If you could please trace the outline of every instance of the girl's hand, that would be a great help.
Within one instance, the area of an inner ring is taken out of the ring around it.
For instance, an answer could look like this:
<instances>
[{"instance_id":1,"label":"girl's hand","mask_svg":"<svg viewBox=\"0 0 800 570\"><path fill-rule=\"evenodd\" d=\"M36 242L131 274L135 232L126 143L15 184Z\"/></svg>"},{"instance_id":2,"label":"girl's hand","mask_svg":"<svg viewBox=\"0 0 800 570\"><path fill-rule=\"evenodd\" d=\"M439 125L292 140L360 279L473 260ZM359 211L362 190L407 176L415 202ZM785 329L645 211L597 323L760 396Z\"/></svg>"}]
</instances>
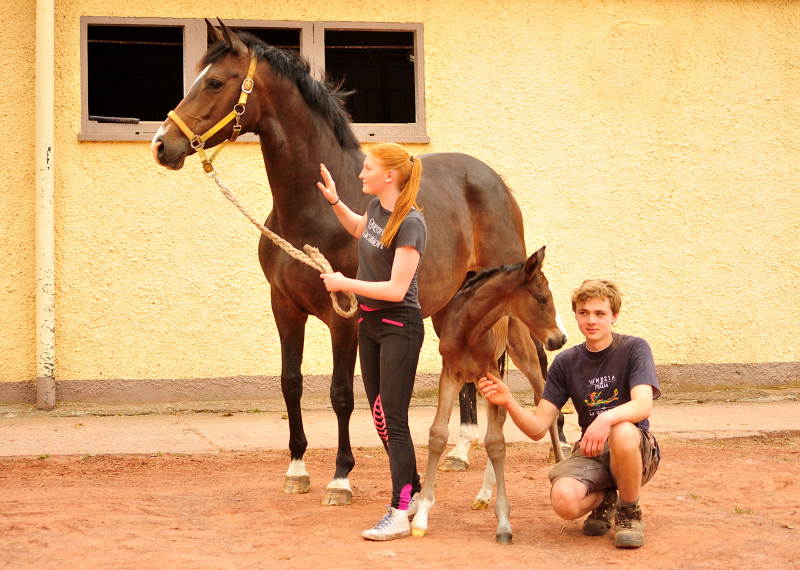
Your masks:
<instances>
[{"instance_id":1,"label":"girl's hand","mask_svg":"<svg viewBox=\"0 0 800 570\"><path fill-rule=\"evenodd\" d=\"M324 281L326 289L330 292L335 292L345 290L345 285L348 279L341 274L343 273L338 272L331 274L321 274L320 276Z\"/></svg>"},{"instance_id":2,"label":"girl's hand","mask_svg":"<svg viewBox=\"0 0 800 570\"><path fill-rule=\"evenodd\" d=\"M330 173L324 164L320 164L320 172L325 184L317 182L318 187L322 192L325 198L329 203L333 204L338 201L338 192L337 194L335 183L332 178Z\"/></svg>"}]
</instances>

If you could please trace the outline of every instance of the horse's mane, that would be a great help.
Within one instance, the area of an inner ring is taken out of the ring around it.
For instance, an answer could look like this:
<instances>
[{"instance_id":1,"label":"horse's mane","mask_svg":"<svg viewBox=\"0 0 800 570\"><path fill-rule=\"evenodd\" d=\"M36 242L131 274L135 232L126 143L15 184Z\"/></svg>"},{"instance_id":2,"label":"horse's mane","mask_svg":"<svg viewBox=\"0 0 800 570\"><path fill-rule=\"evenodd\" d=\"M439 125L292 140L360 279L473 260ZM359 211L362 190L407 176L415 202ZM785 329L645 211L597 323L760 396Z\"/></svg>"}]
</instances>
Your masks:
<instances>
[{"instance_id":1,"label":"horse's mane","mask_svg":"<svg viewBox=\"0 0 800 570\"><path fill-rule=\"evenodd\" d=\"M275 48L253 35L246 32L236 32L242 42L255 52L259 60L266 59L275 71L295 83L307 105L319 113L332 127L338 142L345 149L361 149L360 144L350 126L350 118L344 108L344 101L351 91L341 91L339 87L328 82L322 83L311 77L309 63L302 57L293 52ZM198 69L203 69L209 65L215 63L230 53L230 49L225 41L221 41L211 45L198 64Z\"/></svg>"},{"instance_id":2,"label":"horse's mane","mask_svg":"<svg viewBox=\"0 0 800 570\"><path fill-rule=\"evenodd\" d=\"M459 290L464 291L471 288L478 288L475 286L487 280L491 276L501 271L508 273L522 269L525 262L521 262L513 265L504 265L487 269L477 273L466 281Z\"/></svg>"}]
</instances>

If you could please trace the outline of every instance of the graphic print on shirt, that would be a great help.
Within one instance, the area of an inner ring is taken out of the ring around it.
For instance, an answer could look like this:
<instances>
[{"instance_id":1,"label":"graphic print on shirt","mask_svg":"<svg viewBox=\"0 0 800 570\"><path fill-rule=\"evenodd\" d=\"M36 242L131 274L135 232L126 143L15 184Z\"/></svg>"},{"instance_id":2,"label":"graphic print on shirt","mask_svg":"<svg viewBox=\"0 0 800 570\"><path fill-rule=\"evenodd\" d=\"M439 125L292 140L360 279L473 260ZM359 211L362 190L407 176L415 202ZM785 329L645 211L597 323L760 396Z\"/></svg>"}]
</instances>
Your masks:
<instances>
[{"instance_id":1,"label":"graphic print on shirt","mask_svg":"<svg viewBox=\"0 0 800 570\"><path fill-rule=\"evenodd\" d=\"M389 445L388 434L384 412L382 406L380 394L378 395L373 407L373 418L376 429L380 437L388 448Z\"/></svg>"},{"instance_id":2,"label":"graphic print on shirt","mask_svg":"<svg viewBox=\"0 0 800 570\"><path fill-rule=\"evenodd\" d=\"M362 238L371 245L379 249L384 249L384 245L380 240L385 230L379 226L373 218L370 219L362 234Z\"/></svg>"},{"instance_id":3,"label":"graphic print on shirt","mask_svg":"<svg viewBox=\"0 0 800 570\"><path fill-rule=\"evenodd\" d=\"M611 404L619 399L619 392L617 387L616 377L613 375L594 378L589 381L589 389L592 390L584 401L587 407L590 416L595 416L613 406Z\"/></svg>"}]
</instances>

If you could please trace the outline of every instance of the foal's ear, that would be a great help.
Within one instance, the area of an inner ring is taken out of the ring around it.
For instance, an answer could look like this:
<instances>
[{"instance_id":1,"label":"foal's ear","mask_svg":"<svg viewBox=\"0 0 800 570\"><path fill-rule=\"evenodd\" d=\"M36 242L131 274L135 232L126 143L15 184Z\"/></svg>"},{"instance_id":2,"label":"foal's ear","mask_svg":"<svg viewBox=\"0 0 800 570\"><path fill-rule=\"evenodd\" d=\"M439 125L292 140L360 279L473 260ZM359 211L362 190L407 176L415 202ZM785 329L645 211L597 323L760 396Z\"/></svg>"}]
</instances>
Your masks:
<instances>
[{"instance_id":1,"label":"foal's ear","mask_svg":"<svg viewBox=\"0 0 800 570\"><path fill-rule=\"evenodd\" d=\"M531 278L535 271L539 270L540 272L542 266L545 255L545 246L544 246L529 257L526 262L524 268L524 272L527 278Z\"/></svg>"},{"instance_id":2,"label":"foal's ear","mask_svg":"<svg viewBox=\"0 0 800 570\"><path fill-rule=\"evenodd\" d=\"M208 19L204 19L207 25L207 29L212 41L212 44L224 40L223 36L217 28L213 26L213 25Z\"/></svg>"},{"instance_id":3,"label":"foal's ear","mask_svg":"<svg viewBox=\"0 0 800 570\"><path fill-rule=\"evenodd\" d=\"M246 54L248 49L235 32L230 29L218 18L222 31L222 35L224 40L227 44L233 54L237 55Z\"/></svg>"}]
</instances>

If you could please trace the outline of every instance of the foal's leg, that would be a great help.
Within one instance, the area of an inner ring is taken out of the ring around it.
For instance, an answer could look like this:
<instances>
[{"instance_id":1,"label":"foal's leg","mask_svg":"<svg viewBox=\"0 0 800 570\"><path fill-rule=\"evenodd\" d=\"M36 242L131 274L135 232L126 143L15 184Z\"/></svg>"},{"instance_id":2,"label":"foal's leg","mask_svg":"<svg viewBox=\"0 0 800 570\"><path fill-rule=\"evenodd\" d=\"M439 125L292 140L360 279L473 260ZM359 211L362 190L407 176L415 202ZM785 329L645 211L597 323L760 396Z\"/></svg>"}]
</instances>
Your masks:
<instances>
[{"instance_id":1,"label":"foal's leg","mask_svg":"<svg viewBox=\"0 0 800 570\"><path fill-rule=\"evenodd\" d=\"M538 405L544 388L544 380L541 370L537 347L532 339L528 327L521 321L512 317L509 322L508 353L514 363L526 377L534 390L535 401ZM564 459L564 451L559 440L556 421L550 427L549 432L557 463Z\"/></svg>"},{"instance_id":2,"label":"foal's leg","mask_svg":"<svg viewBox=\"0 0 800 570\"><path fill-rule=\"evenodd\" d=\"M479 437L477 421L477 406L476 385L472 383L465 383L459 393L460 419L460 435L457 443L446 456L440 468L443 471L464 471L468 469L470 463L468 455L470 451L478 445Z\"/></svg>"},{"instance_id":3,"label":"foal's leg","mask_svg":"<svg viewBox=\"0 0 800 570\"><path fill-rule=\"evenodd\" d=\"M428 460L425 478L421 486L419 507L411 526L412 535L418 537L424 536L427 530L428 514L435 503L434 492L435 481L438 463L445 449L449 434L449 419L453 408L454 402L463 382L453 376L448 367L444 365L440 376L438 405L435 417L430 429L429 439Z\"/></svg>"},{"instance_id":4,"label":"foal's leg","mask_svg":"<svg viewBox=\"0 0 800 570\"><path fill-rule=\"evenodd\" d=\"M511 544L513 535L509 521L510 507L507 497L504 478L505 442L502 426L506 414L505 409L487 402L487 431L484 442L488 456L493 466L497 482L497 496L495 502L495 512L498 522L496 533L496 541L502 544Z\"/></svg>"},{"instance_id":5,"label":"foal's leg","mask_svg":"<svg viewBox=\"0 0 800 570\"><path fill-rule=\"evenodd\" d=\"M485 510L488 506L491 499L492 493L496 484L496 476L491 461L487 461L482 486L480 490L473 501L472 509L477 510Z\"/></svg>"}]
</instances>

